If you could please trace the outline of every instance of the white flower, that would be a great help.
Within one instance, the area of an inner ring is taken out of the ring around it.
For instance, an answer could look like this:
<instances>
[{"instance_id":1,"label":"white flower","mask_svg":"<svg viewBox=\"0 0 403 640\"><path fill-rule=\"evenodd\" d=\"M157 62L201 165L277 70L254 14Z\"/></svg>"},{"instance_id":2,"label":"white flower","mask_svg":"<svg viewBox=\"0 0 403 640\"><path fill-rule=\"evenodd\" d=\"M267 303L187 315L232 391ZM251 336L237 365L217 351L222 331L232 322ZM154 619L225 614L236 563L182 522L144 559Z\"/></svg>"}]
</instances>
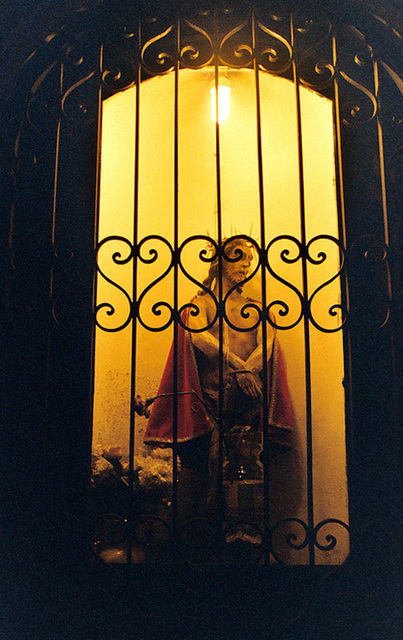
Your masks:
<instances>
[{"instance_id":1,"label":"white flower","mask_svg":"<svg viewBox=\"0 0 403 640\"><path fill-rule=\"evenodd\" d=\"M153 449L149 447L145 447L141 453L135 459L135 467L139 468L139 478L141 486L148 490L159 486L163 487L167 487L172 484L172 452L168 449L161 448Z\"/></svg>"}]
</instances>

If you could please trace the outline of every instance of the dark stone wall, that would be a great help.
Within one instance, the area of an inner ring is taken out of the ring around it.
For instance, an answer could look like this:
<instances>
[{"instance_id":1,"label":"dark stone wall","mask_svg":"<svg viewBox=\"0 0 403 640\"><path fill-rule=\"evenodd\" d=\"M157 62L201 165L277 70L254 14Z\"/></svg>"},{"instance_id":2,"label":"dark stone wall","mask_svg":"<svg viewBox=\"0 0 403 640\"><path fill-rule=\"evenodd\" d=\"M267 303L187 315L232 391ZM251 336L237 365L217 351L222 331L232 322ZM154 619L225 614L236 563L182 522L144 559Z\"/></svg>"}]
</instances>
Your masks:
<instances>
[{"instance_id":1,"label":"dark stone wall","mask_svg":"<svg viewBox=\"0 0 403 640\"><path fill-rule=\"evenodd\" d=\"M368 138L344 137L345 167L351 166L355 181L346 184L346 202L349 210L348 233L351 243L358 242L348 265L355 314L351 328L353 416L349 461L350 489L354 539L351 561L328 576L328 571L223 572L218 569L208 574L163 570L137 572L130 579L91 562L85 544L85 519L74 520L84 513L90 438L92 299L97 130L97 119L78 117L58 128L58 118L51 105L46 103L46 116L35 122L35 109L31 114L36 126L18 133L18 117L26 109L26 99L17 100L25 60L69 17L80 22L88 9L103 10L107 2L31 2L1 4L0 113L3 117L0 193L1 205L2 314L0 327L3 346L1 378L2 452L1 488L3 533L2 580L7 586L3 626L7 638L88 638L177 637L268 637L288 639L329 637L381 639L398 637L398 597L395 588L399 580L397 559L399 536L396 494L400 475L398 430L402 408L396 401L401 382L401 331L398 320L402 296L395 298L392 321L377 331L372 321L384 313L385 268L377 246L361 246L359 238L379 232L382 214L377 173L367 153ZM380 39L380 46L397 69L403 58L396 55L399 37L391 29L400 28L402 12L397 3L358 1L348 3L326 2L342 15L346 10ZM388 156L388 192L393 251L390 264L394 291L401 290L401 157L398 153ZM56 251L52 253L53 165L57 137L64 152L60 159L57 208ZM369 21L367 9L393 21L390 25ZM12 211L14 250L9 254L9 216ZM57 84L57 67L44 81ZM149 11L162 3L145 3ZM18 140L18 149L10 145L11 140Z\"/></svg>"}]
</instances>

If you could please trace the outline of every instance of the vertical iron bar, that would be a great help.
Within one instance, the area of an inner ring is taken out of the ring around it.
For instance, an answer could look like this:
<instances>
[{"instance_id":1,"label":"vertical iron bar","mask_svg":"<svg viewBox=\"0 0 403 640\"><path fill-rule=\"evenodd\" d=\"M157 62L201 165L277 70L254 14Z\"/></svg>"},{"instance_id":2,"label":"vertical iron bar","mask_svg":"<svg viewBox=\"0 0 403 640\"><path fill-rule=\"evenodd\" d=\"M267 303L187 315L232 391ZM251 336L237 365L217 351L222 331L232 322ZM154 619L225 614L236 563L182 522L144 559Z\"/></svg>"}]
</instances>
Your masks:
<instances>
[{"instance_id":1,"label":"vertical iron bar","mask_svg":"<svg viewBox=\"0 0 403 640\"><path fill-rule=\"evenodd\" d=\"M383 133L378 110L376 118L379 156L380 175L382 202L384 237L386 247L389 248L389 244L390 240L389 235L388 212L386 183L385 166L384 154ZM377 59L373 63L375 96L379 105L379 72ZM389 300L392 300L392 294L391 281L389 275L389 267L388 269L388 290Z\"/></svg>"},{"instance_id":2,"label":"vertical iron bar","mask_svg":"<svg viewBox=\"0 0 403 640\"><path fill-rule=\"evenodd\" d=\"M389 222L387 194L386 176L385 157L383 131L378 111L376 117L379 157L380 177L382 200L384 243L389 252L390 246ZM398 417L399 413L398 390L396 382L398 378L396 362L395 345L394 316L389 323L390 347L390 359L393 384L393 415ZM385 262L387 281L387 289L389 309L393 311L393 290L391 269L388 258ZM374 70L374 79L375 95L379 105L380 101L379 94L379 69L377 60L374 60L373 66ZM395 441L397 444L400 440L400 433L398 433L398 420L395 420ZM395 467L398 468L398 463Z\"/></svg>"},{"instance_id":3,"label":"vertical iron bar","mask_svg":"<svg viewBox=\"0 0 403 640\"><path fill-rule=\"evenodd\" d=\"M224 318L222 273L223 275L223 237L221 191L221 166L220 143L219 100L219 49L220 43L218 10L214 15L215 23L214 36L215 36L214 73L215 108L215 150L217 213L217 234L218 256L218 359L218 445L217 478L212 479L217 483L218 516L221 532L223 530L225 511L223 466L224 462L224 346ZM218 542L218 556L221 561L223 552L221 536Z\"/></svg>"},{"instance_id":4,"label":"vertical iron bar","mask_svg":"<svg viewBox=\"0 0 403 640\"><path fill-rule=\"evenodd\" d=\"M224 438L223 429L224 379L224 347L223 343L224 333L223 283L222 280L223 262L222 241L223 243L221 188L220 145L219 102L219 25L218 12L215 13L215 38L216 48L214 60L215 84L215 107L216 111L215 134L216 168L217 219L218 268L218 310L219 332L219 350L218 357L219 379L218 410L218 427L219 431L218 450L218 465L217 490L220 524L220 529L223 529L225 503L224 498L223 473L223 465L224 459L223 452ZM223 550L220 544L218 551L221 560Z\"/></svg>"},{"instance_id":5,"label":"vertical iron bar","mask_svg":"<svg viewBox=\"0 0 403 640\"><path fill-rule=\"evenodd\" d=\"M172 523L174 538L177 543L178 517L178 501L177 488L178 466L178 316L178 226L179 204L179 150L178 146L179 124L178 98L179 86L180 42L180 15L178 12L176 26L176 55L174 75L174 253L174 295L173 306L174 310L173 361L174 372L173 381L173 474L172 497L173 518Z\"/></svg>"},{"instance_id":6,"label":"vertical iron bar","mask_svg":"<svg viewBox=\"0 0 403 640\"><path fill-rule=\"evenodd\" d=\"M59 160L60 148L61 115L59 115L56 135L55 158L54 180L53 195L52 225L51 244L52 250L54 253L55 246L56 224L57 197L58 179ZM60 81L59 86L61 99L63 95L63 86L64 64L61 62L60 69ZM53 263L52 265L51 271L50 292L51 298L53 294L53 280L54 274Z\"/></svg>"},{"instance_id":7,"label":"vertical iron bar","mask_svg":"<svg viewBox=\"0 0 403 640\"><path fill-rule=\"evenodd\" d=\"M264 473L263 480L264 502L264 526L265 540L267 538L270 525L269 521L270 515L269 511L270 507L269 502L269 475L267 454L269 445L268 436L268 403L267 384L268 380L267 363L268 358L267 345L267 321L266 276L266 245L265 222L265 207L264 192L263 169L262 133L261 110L260 83L258 63L256 57L256 25L255 14L253 11L252 16L252 36L253 66L255 78L256 100L257 149L258 161L259 212L260 218L261 253L260 259L261 263L261 286L262 308L261 322L262 330L262 376L263 398L262 402L263 416L263 445ZM270 552L266 549L265 558L265 564L270 564Z\"/></svg>"},{"instance_id":8,"label":"vertical iron bar","mask_svg":"<svg viewBox=\"0 0 403 640\"><path fill-rule=\"evenodd\" d=\"M56 226L57 198L59 170L60 148L61 121L62 117L60 112L56 131L55 152L53 190L52 213L51 246L51 259L49 285L49 302L51 307L53 299L55 256ZM47 347L46 378L46 382L45 417L45 430L47 429L48 423L50 370L51 344L52 340L51 335L52 330L50 325L48 334ZM61 61L60 68L59 89L61 102L63 95L64 65ZM47 439L47 435L45 432L45 442Z\"/></svg>"},{"instance_id":9,"label":"vertical iron bar","mask_svg":"<svg viewBox=\"0 0 403 640\"><path fill-rule=\"evenodd\" d=\"M137 255L138 237L138 214L139 186L139 153L140 119L140 98L141 76L141 66L139 58L137 61L137 72L135 102L135 129L134 152L134 209L133 232L133 245L132 286L133 290L132 305L131 350L131 376L130 399L130 420L129 443L129 475L128 473L131 502L130 519L128 531L127 550L127 567L131 567L132 559L134 521L137 506L134 494L135 489L134 484L135 429L136 423L135 413L136 389L136 375L137 329L137 275L138 259ZM139 21L138 28L138 47L137 52L141 52L141 24Z\"/></svg>"},{"instance_id":10,"label":"vertical iron bar","mask_svg":"<svg viewBox=\"0 0 403 640\"><path fill-rule=\"evenodd\" d=\"M336 36L333 32L332 41L332 50L334 74L334 79L333 83L334 89L333 112L335 136L336 184L337 188L338 210L339 239L341 239L345 258L347 258L347 240L343 166L341 121L339 88L337 74L338 56ZM341 282L341 291L343 303L346 309L347 321L343 333L344 359L344 387L346 407L346 442L349 446L351 452L353 445L353 430L352 381L351 338L349 320L350 313L349 284L347 269L347 265L345 265ZM347 456L347 465L349 460Z\"/></svg>"},{"instance_id":11,"label":"vertical iron bar","mask_svg":"<svg viewBox=\"0 0 403 640\"><path fill-rule=\"evenodd\" d=\"M309 560L311 566L315 563L313 532L314 524L313 501L313 457L312 434L312 402L311 371L310 360L311 356L310 349L310 334L308 300L307 251L305 197L302 128L302 120L299 79L297 70L295 57L296 53L295 43L294 17L292 13L290 17L291 37L291 44L293 51L293 60L292 65L295 90L296 106L298 156L299 178L299 190L301 241L303 249L302 254L302 267L304 310L305 367L306 399L307 459L307 491L308 513L309 547Z\"/></svg>"},{"instance_id":12,"label":"vertical iron bar","mask_svg":"<svg viewBox=\"0 0 403 640\"><path fill-rule=\"evenodd\" d=\"M384 239L385 247L389 250L390 241L387 198L386 175L384 147L383 132L378 110L376 118L377 128L378 145L379 157L380 177L382 201L383 225ZM373 64L374 72L374 77L375 95L379 105L379 72L378 63L375 59ZM387 282L388 302L391 304L393 296L391 276L389 262L386 260ZM393 343L393 332L392 335L392 363L395 380L396 378Z\"/></svg>"},{"instance_id":13,"label":"vertical iron bar","mask_svg":"<svg viewBox=\"0 0 403 640\"><path fill-rule=\"evenodd\" d=\"M98 280L96 264L95 262L96 250L99 237L99 216L100 194L101 156L102 122L103 112L102 93L103 56L104 52L102 43L99 52L99 83L98 94L97 117L97 134L96 173L94 215L94 227L93 246L94 258L92 307L94 319L92 325L91 369L90 411L91 415L89 417L91 428L90 448L89 457L91 453L93 423L94 403L95 351L96 335L95 312L97 301L97 286Z\"/></svg>"}]
</instances>

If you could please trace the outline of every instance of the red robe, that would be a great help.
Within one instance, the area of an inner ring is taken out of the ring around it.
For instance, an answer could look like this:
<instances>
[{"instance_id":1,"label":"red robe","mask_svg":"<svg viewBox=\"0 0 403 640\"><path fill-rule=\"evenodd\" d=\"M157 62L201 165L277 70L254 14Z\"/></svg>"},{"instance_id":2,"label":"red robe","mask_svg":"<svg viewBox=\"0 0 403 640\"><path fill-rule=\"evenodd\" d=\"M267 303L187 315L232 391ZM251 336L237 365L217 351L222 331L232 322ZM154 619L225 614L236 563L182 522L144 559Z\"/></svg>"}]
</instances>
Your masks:
<instances>
[{"instance_id":1,"label":"red robe","mask_svg":"<svg viewBox=\"0 0 403 640\"><path fill-rule=\"evenodd\" d=\"M178 329L177 362L177 442L183 442L206 434L214 429L214 420L203 403L203 396L198 371L194 347L190 332L186 331L179 324ZM276 337L274 337L272 352L267 364L268 432L271 441L283 447L290 447L293 423L293 415L286 375L284 359ZM157 397L154 402L151 415L148 421L144 439L146 443L172 444L174 439L173 434L173 392L174 382L173 349L172 344L158 391ZM261 415L261 425L263 422L263 415Z\"/></svg>"}]
</instances>

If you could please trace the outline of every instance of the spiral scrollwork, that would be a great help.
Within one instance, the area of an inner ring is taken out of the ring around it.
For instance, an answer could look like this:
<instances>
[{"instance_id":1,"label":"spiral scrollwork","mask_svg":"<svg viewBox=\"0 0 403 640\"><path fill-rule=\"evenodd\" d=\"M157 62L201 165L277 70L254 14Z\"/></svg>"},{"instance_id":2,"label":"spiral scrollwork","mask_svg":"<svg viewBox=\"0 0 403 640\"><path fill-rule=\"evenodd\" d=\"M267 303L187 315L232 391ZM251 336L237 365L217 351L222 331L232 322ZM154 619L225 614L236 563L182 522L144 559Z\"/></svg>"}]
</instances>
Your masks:
<instances>
[{"instance_id":1,"label":"spiral scrollwork","mask_svg":"<svg viewBox=\"0 0 403 640\"><path fill-rule=\"evenodd\" d=\"M321 241L326 240L333 244L336 247L339 254L339 267L336 273L316 288L309 298L308 302L309 318L313 325L322 332L331 333L338 331L344 326L347 318L347 310L342 304L338 303L332 304L328 310L328 315L336 319L341 312L341 322L337 323L337 327L329 328L325 327L315 320L312 309L314 300L322 290L337 279L343 271L344 265L344 252L340 242L335 237L327 235L320 235L311 239L308 243L306 249L306 253L308 262L314 265L323 265L330 255L323 250L317 251L315 255L311 252L314 244Z\"/></svg>"},{"instance_id":2,"label":"spiral scrollwork","mask_svg":"<svg viewBox=\"0 0 403 640\"><path fill-rule=\"evenodd\" d=\"M112 92L124 90L132 86L136 81L138 73L139 62L138 39L134 33L124 25L118 25L117 31L112 33L104 43L102 61L103 59L103 69L101 78L103 85L107 90Z\"/></svg>"},{"instance_id":3,"label":"spiral scrollwork","mask_svg":"<svg viewBox=\"0 0 403 640\"><path fill-rule=\"evenodd\" d=\"M206 241L206 246L199 251L199 258L203 263L210 264L217 258L218 252L218 248L217 243L207 236L199 235L186 239L179 248L179 264L182 271L187 278L206 292L210 291L204 284L193 278L184 266L181 258L187 246L196 241Z\"/></svg>"},{"instance_id":4,"label":"spiral scrollwork","mask_svg":"<svg viewBox=\"0 0 403 640\"><path fill-rule=\"evenodd\" d=\"M363 67L372 63L373 57L373 50L371 46L364 42L363 42L359 50L355 53L354 58L354 63L359 67Z\"/></svg>"},{"instance_id":5,"label":"spiral scrollwork","mask_svg":"<svg viewBox=\"0 0 403 640\"><path fill-rule=\"evenodd\" d=\"M60 69L57 61L53 61L36 81L31 90L32 95L27 103L26 116L28 122L37 132L41 136L46 135L49 131L51 122L55 123L60 113L60 103L59 96L51 93L48 89L48 81L52 82L55 72L60 75Z\"/></svg>"},{"instance_id":6,"label":"spiral scrollwork","mask_svg":"<svg viewBox=\"0 0 403 640\"><path fill-rule=\"evenodd\" d=\"M209 329L213 325L215 321L217 316L214 317L214 321L209 323L206 327L204 327L197 329L188 326L186 321L189 316L196 317L200 314L200 307L193 302L188 302L181 307L179 314L179 323L185 330L193 332L203 332Z\"/></svg>"},{"instance_id":7,"label":"spiral scrollwork","mask_svg":"<svg viewBox=\"0 0 403 640\"><path fill-rule=\"evenodd\" d=\"M366 234L355 240L350 249L351 254L353 258L369 266L380 266L388 261L389 255L389 248L383 241L381 238L374 234Z\"/></svg>"},{"instance_id":8,"label":"spiral scrollwork","mask_svg":"<svg viewBox=\"0 0 403 640\"><path fill-rule=\"evenodd\" d=\"M125 300L126 312L122 311L118 314L114 303L110 302L102 302L97 305L95 311L95 322L97 327L107 332L116 332L125 328L131 320L133 315L133 307L131 297L127 291L119 284L108 276L100 265L100 255L104 247L112 246L116 246L116 242L123 243L126 252L123 256L121 250L115 250L111 257L113 263L118 266L127 264L134 258L134 248L128 239L121 236L108 236L99 243L97 251L97 270L104 280L114 287L117 290L121 292L120 300ZM109 326L105 323L106 317L120 316L122 312L124 318L114 326Z\"/></svg>"},{"instance_id":9,"label":"spiral scrollwork","mask_svg":"<svg viewBox=\"0 0 403 640\"><path fill-rule=\"evenodd\" d=\"M297 317L291 322L286 325L271 322L275 328L283 330L292 328L298 324L303 316L304 308L303 296L297 287L279 275L273 267L273 263L277 262L292 265L302 259L302 246L299 240L292 236L287 235L283 235L275 238L270 242L266 250L267 262L267 267L270 274L278 281L295 293L299 303L297 313ZM270 312L274 312L282 318L287 318L290 313L290 308L288 303L283 300L274 300L269 303L267 311L270 318ZM273 255L275 248L281 247L283 242L288 242L292 244L293 252L287 246L281 249L279 258Z\"/></svg>"},{"instance_id":10,"label":"spiral scrollwork","mask_svg":"<svg viewBox=\"0 0 403 640\"><path fill-rule=\"evenodd\" d=\"M288 564L283 558L286 553L287 548L293 551L300 551L312 544L320 551L330 552L336 548L338 543L338 539L334 533L325 534L325 542L319 540L319 535L323 535L325 528L329 525L335 525L339 526L349 534L349 528L347 524L341 520L336 518L328 518L321 521L311 530L305 522L298 518L284 518L276 523L270 530L268 535L270 550L271 553L278 563L283 564ZM302 531L298 533L293 530L290 531L290 525L297 525ZM280 538L275 545L274 538L280 534ZM283 551L279 549L281 541L283 544Z\"/></svg>"},{"instance_id":11,"label":"spiral scrollwork","mask_svg":"<svg viewBox=\"0 0 403 640\"><path fill-rule=\"evenodd\" d=\"M231 322L228 315L225 311L231 295L239 286L243 286L248 282L253 279L259 270L260 262L260 258L254 269L249 274L244 277L242 281L236 284L229 289L226 294L223 301L224 315L226 322L231 328L239 332L248 332L257 328L262 321L263 315L260 305L253 301L246 302L241 308L239 313L242 319L251 321L247 327L240 327ZM260 256L260 249L256 241L248 236L244 235L238 235L227 239L224 243L223 248L223 256L225 261L235 264L242 259L244 252L241 246L234 246L234 242L238 241L242 242L246 242L248 246L252 247L256 255ZM252 310L257 318L256 322L252 322L251 315ZM232 255L228 252L231 247L235 247L231 249Z\"/></svg>"},{"instance_id":12,"label":"spiral scrollwork","mask_svg":"<svg viewBox=\"0 0 403 640\"><path fill-rule=\"evenodd\" d=\"M272 73L279 74L285 72L290 66L292 61L293 53L291 45L287 39L279 33L269 28L261 21L257 20L255 29L256 47L255 56L260 69Z\"/></svg>"},{"instance_id":13,"label":"spiral scrollwork","mask_svg":"<svg viewBox=\"0 0 403 640\"><path fill-rule=\"evenodd\" d=\"M343 101L341 111L343 124L350 127L358 127L371 121L376 116L378 109L378 101L372 92L364 86L349 76L343 71L339 71L339 76L342 82L346 85L349 95L354 94L356 98Z\"/></svg>"},{"instance_id":14,"label":"spiral scrollwork","mask_svg":"<svg viewBox=\"0 0 403 640\"><path fill-rule=\"evenodd\" d=\"M78 42L73 44L70 43L65 49L65 62L69 65L73 67L77 67L81 66L84 62L84 57L81 49Z\"/></svg>"},{"instance_id":15,"label":"spiral scrollwork","mask_svg":"<svg viewBox=\"0 0 403 640\"><path fill-rule=\"evenodd\" d=\"M162 319L162 323L155 327L146 322L142 309L144 300L148 293L154 288L166 277L173 267L174 261L174 253L172 247L168 241L161 236L155 235L144 237L138 245L138 258L141 263L148 265L156 263L160 256L158 250L152 245L148 250L148 256L143 254L146 243L155 242L161 242L168 250L169 257L167 266L158 277L145 287L138 299L137 304L137 309L138 319L142 326L151 331L162 331L169 327L173 320L175 315L172 305L166 301L159 301L152 304L151 310L152 316L156 319Z\"/></svg>"},{"instance_id":16,"label":"spiral scrollwork","mask_svg":"<svg viewBox=\"0 0 403 640\"><path fill-rule=\"evenodd\" d=\"M255 311L255 314L257 318L256 322L252 323L246 327L240 327L231 322L227 315L225 317L227 324L233 329L239 332L249 332L255 330L259 325L261 323L264 316L262 310L258 304L254 302L246 302L240 310L240 317L246 320L251 320L251 311ZM230 292L229 291L223 304L226 304ZM257 270L256 268L255 274Z\"/></svg>"},{"instance_id":17,"label":"spiral scrollwork","mask_svg":"<svg viewBox=\"0 0 403 640\"><path fill-rule=\"evenodd\" d=\"M331 333L340 330L346 322L346 311L341 303L337 302L329 307L328 315L333 318L338 318L341 312L342 320L334 327L326 327L316 319L313 309L315 302L322 291L339 277L344 267L344 253L339 241L332 236L322 235L312 238L305 248L293 236L283 235L272 240L268 245L266 266L272 276L295 294L299 303L291 321L286 323L275 321L273 314L281 320L291 317L290 303L286 300L276 299L270 301L265 311L255 300L247 300L239 311L241 320L250 320L249 326L236 326L226 311L229 299L235 289L253 279L262 265L261 257L252 271L244 277L241 283L234 284L225 294L222 306L225 321L234 331L245 332L256 329L266 316L275 328L283 330L292 328L299 323L306 308L310 321L319 331ZM152 316L161 320L158 326L150 326L141 310L147 295L170 273L175 261L174 252L169 242L161 236L146 236L138 245L137 256L140 263L151 265L159 261L160 255L155 246L149 246L148 253L143 250L150 242L160 242L168 251L168 258L160 261L166 265L160 274L144 288L137 300L136 311L140 323L146 328L152 331L161 331L167 328L176 317L183 329L197 332L209 330L216 321L220 306L213 290L203 282L196 279L186 268L182 259L183 252L192 242L204 240L211 246L199 251L199 260L209 265L217 259L219 247L206 236L196 236L186 239L179 248L177 254L178 267L188 280L198 286L200 291L211 298L216 310L206 326L196 329L188 326L189 316L196 316L201 312L194 299L184 304L176 313L170 302L162 300L150 303ZM338 270L316 288L305 303L302 294L296 285L278 274L279 264L294 265L305 256L307 263L316 266L323 265L329 258L328 253L322 249L313 251L314 244L324 241L332 243L339 253ZM257 255L261 253L256 241L246 236L234 236L225 241L222 248L222 260L235 263L242 258L243 252L241 247L229 249L235 239L244 240L253 247ZM125 242L130 251L124 258L116 251L112 256L112 261L117 265L127 264L134 256L134 248L128 240L118 236L111 236L100 243L98 251L109 241ZM134 306L127 291L106 275L102 268L98 264L98 270L106 281L122 292L130 308ZM111 302L104 302L97 307L97 319L100 312L112 317L117 311ZM105 323L97 321L98 326L110 331L116 331L125 327L133 316L134 310L129 310L124 321L117 327L106 329ZM279 254L273 259L274 247L279 250ZM283 247L284 242L292 245Z\"/></svg>"},{"instance_id":18,"label":"spiral scrollwork","mask_svg":"<svg viewBox=\"0 0 403 640\"><path fill-rule=\"evenodd\" d=\"M97 116L97 101L93 99L93 93L98 91L98 83L95 71L91 71L67 89L62 98L61 103L61 109L66 118L77 123L87 124L93 122Z\"/></svg>"},{"instance_id":19,"label":"spiral scrollwork","mask_svg":"<svg viewBox=\"0 0 403 640\"><path fill-rule=\"evenodd\" d=\"M213 303L216 311L209 323L204 327L197 329L189 327L186 322L189 314L194 317L200 313L200 310L196 303L191 302L187 303L180 308L179 313L179 322L184 329L194 332L199 332L208 330L216 323L218 308L218 301L213 291L203 283L194 278L185 267L182 256L186 248L193 242L206 241L206 246L199 251L199 260L207 265L216 261L218 248L217 243L207 236L199 235L185 240L179 248L179 265L182 272L186 277L190 281L197 285L204 294L209 296Z\"/></svg>"},{"instance_id":20,"label":"spiral scrollwork","mask_svg":"<svg viewBox=\"0 0 403 640\"><path fill-rule=\"evenodd\" d=\"M397 176L401 174L400 168L401 164L398 159L403 150L401 144L403 125L403 105L394 100L392 104L385 105L383 101L380 105L379 113L383 131L385 143L391 151L387 163L387 171L389 171L395 184L399 183Z\"/></svg>"},{"instance_id":21,"label":"spiral scrollwork","mask_svg":"<svg viewBox=\"0 0 403 640\"><path fill-rule=\"evenodd\" d=\"M188 20L184 20L181 32L181 39L180 60L183 67L198 69L210 63L213 57L213 43L211 38L205 30Z\"/></svg>"},{"instance_id":22,"label":"spiral scrollwork","mask_svg":"<svg viewBox=\"0 0 403 640\"><path fill-rule=\"evenodd\" d=\"M258 252L259 248L257 244L251 237L244 235L236 235L226 239L223 244L223 256L226 261L231 263L235 263L239 261L243 256L243 249L237 244L244 242L252 244Z\"/></svg>"},{"instance_id":23,"label":"spiral scrollwork","mask_svg":"<svg viewBox=\"0 0 403 640\"><path fill-rule=\"evenodd\" d=\"M287 0L275 0L270 3L270 7L268 7L268 13L271 20L275 23L279 25L284 24L288 25L289 20L290 6Z\"/></svg>"},{"instance_id":24,"label":"spiral scrollwork","mask_svg":"<svg viewBox=\"0 0 403 640\"><path fill-rule=\"evenodd\" d=\"M375 264L384 262L388 258L389 250L383 242L377 242L379 243L374 243L364 251L363 257L366 262L370 264Z\"/></svg>"},{"instance_id":25,"label":"spiral scrollwork","mask_svg":"<svg viewBox=\"0 0 403 640\"><path fill-rule=\"evenodd\" d=\"M119 61L115 60L102 72L102 82L107 89L114 91L120 91L130 87L134 84L137 74L137 66L135 61L128 51L126 56L122 56Z\"/></svg>"},{"instance_id":26,"label":"spiral scrollwork","mask_svg":"<svg viewBox=\"0 0 403 640\"><path fill-rule=\"evenodd\" d=\"M302 520L298 518L283 518L270 528L268 535L268 543L270 552L279 564L286 565L287 563L283 558L285 551L281 552L279 542L275 542L275 537L278 541L278 535L280 538L280 542L282 542L285 550L300 551L306 548L309 543L310 537L308 525ZM294 530L290 531L290 525L295 525L300 529L299 533Z\"/></svg>"},{"instance_id":27,"label":"spiral scrollwork","mask_svg":"<svg viewBox=\"0 0 403 640\"><path fill-rule=\"evenodd\" d=\"M330 524L337 525L343 528L349 535L349 528L347 524L342 521L338 519L332 518L328 518L318 523L314 528L313 533L313 537L314 543L317 548L322 551L331 551L337 546L338 542L337 538L334 534L330 533L325 536L326 543L320 542L318 538L319 534L323 533L323 528Z\"/></svg>"},{"instance_id":28,"label":"spiral scrollwork","mask_svg":"<svg viewBox=\"0 0 403 640\"><path fill-rule=\"evenodd\" d=\"M220 57L224 64L233 68L239 68L251 66L253 56L250 20L245 20L240 24L232 29L225 35L220 44Z\"/></svg>"},{"instance_id":29,"label":"spiral scrollwork","mask_svg":"<svg viewBox=\"0 0 403 640\"><path fill-rule=\"evenodd\" d=\"M400 103L399 105L394 105L393 112L391 108L390 111L390 121L394 129L398 129L397 128L401 129L403 124L403 107Z\"/></svg>"},{"instance_id":30,"label":"spiral scrollwork","mask_svg":"<svg viewBox=\"0 0 403 640\"><path fill-rule=\"evenodd\" d=\"M299 79L302 84L317 90L324 89L332 84L335 73L335 69L332 60L332 26L329 20L323 19L319 20L311 20L302 27L297 27L295 31L296 36L297 60L297 67Z\"/></svg>"},{"instance_id":31,"label":"spiral scrollwork","mask_svg":"<svg viewBox=\"0 0 403 640\"><path fill-rule=\"evenodd\" d=\"M141 60L144 67L151 75L162 75L173 69L176 61L175 44L175 28L171 25L161 33L153 37L144 44L141 51Z\"/></svg>"},{"instance_id":32,"label":"spiral scrollwork","mask_svg":"<svg viewBox=\"0 0 403 640\"><path fill-rule=\"evenodd\" d=\"M54 99L53 103L48 100L47 99L36 94L29 100L26 113L27 121L34 130L41 136L46 135L49 130L51 123L56 123L59 112L59 104Z\"/></svg>"},{"instance_id":33,"label":"spiral scrollwork","mask_svg":"<svg viewBox=\"0 0 403 640\"><path fill-rule=\"evenodd\" d=\"M340 93L342 98L341 105L341 117L344 125L353 128L357 128L371 121L378 113L379 107L374 87L373 53L371 48L365 41L363 34L352 28L347 31L343 40L338 39L338 61L336 67Z\"/></svg>"}]
</instances>

